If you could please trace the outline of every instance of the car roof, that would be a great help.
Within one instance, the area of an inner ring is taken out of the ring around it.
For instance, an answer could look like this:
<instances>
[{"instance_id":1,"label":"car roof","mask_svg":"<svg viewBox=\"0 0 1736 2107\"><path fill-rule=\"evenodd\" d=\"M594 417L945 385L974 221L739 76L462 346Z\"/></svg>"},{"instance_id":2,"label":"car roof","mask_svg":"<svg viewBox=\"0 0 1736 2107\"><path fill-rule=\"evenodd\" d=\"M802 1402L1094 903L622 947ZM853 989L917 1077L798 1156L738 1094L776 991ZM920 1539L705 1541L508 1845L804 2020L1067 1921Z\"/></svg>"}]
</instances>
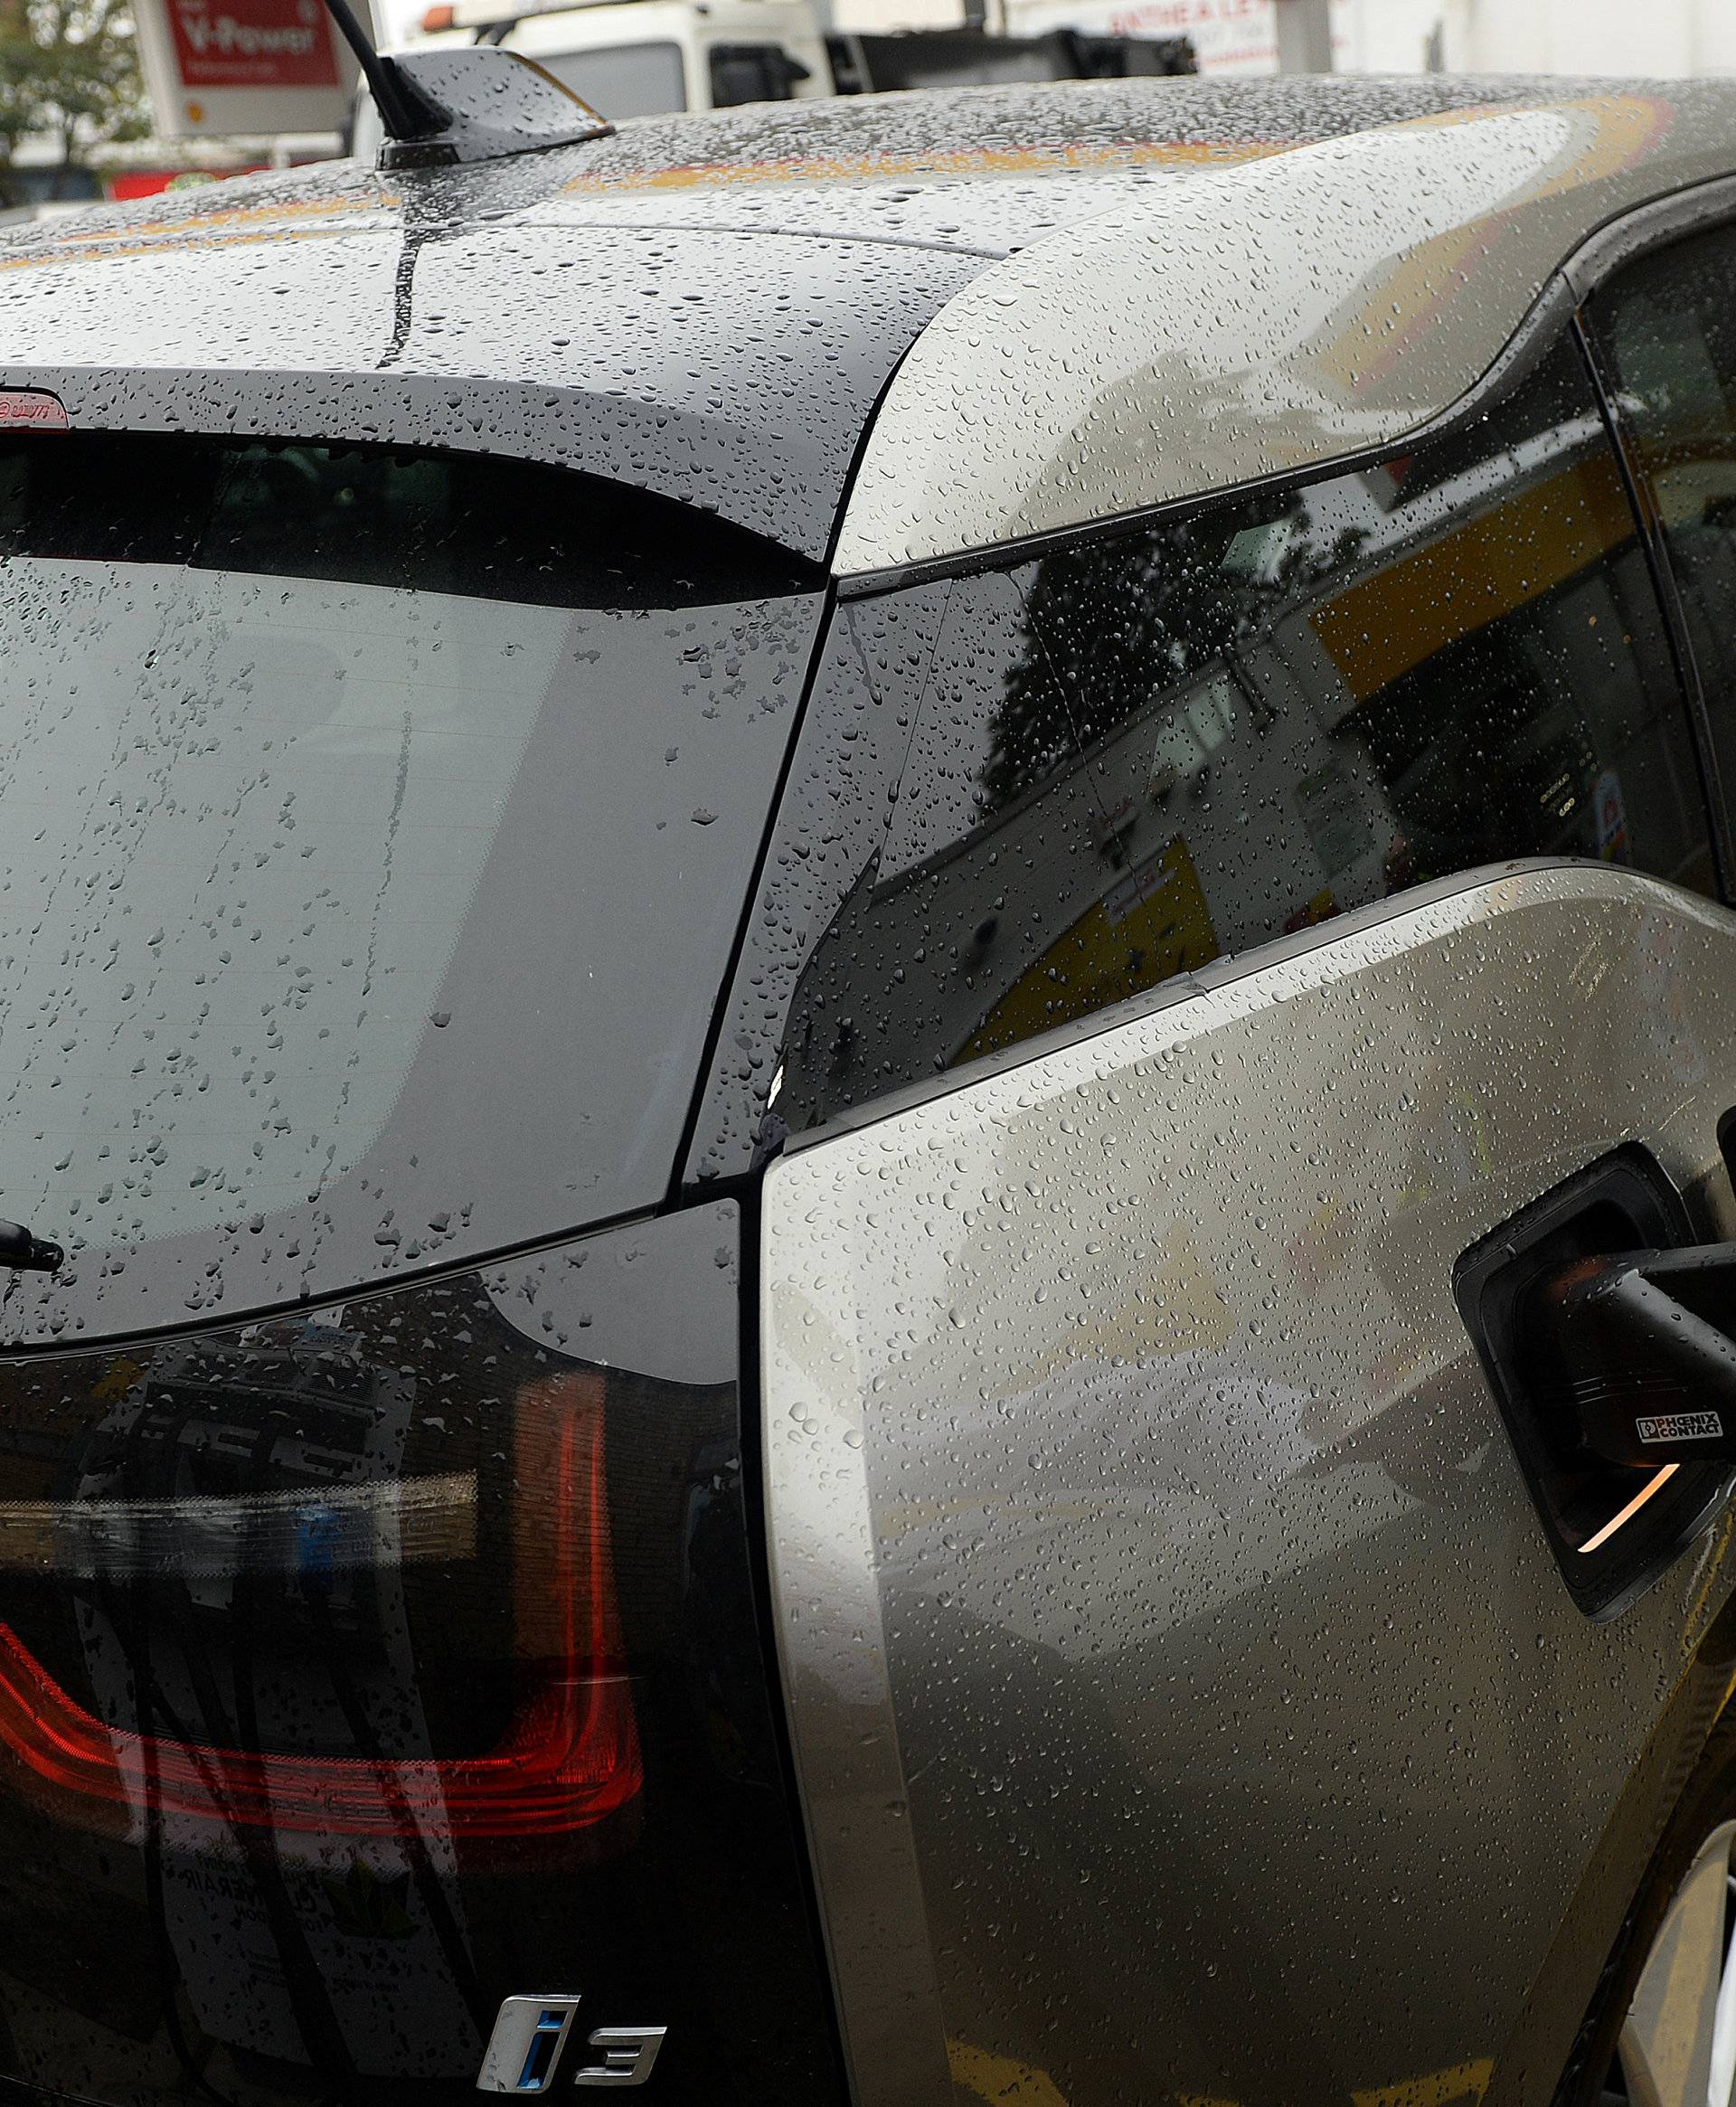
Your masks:
<instances>
[{"instance_id":1,"label":"car roof","mask_svg":"<svg viewBox=\"0 0 1736 2107\"><path fill-rule=\"evenodd\" d=\"M1693 216L1735 210L1736 83L1617 86L1604 81L1414 117L1234 168L1211 170L1131 205L1118 205L988 269L941 311L900 366L869 432L834 560L841 575L874 574L1021 542L1396 446L1523 370L1559 322L1587 279L1592 238L1645 204L1698 192Z\"/></svg>"},{"instance_id":2,"label":"car roof","mask_svg":"<svg viewBox=\"0 0 1736 2107\"><path fill-rule=\"evenodd\" d=\"M869 572L1208 487L1405 428L1462 393L1498 351L1562 256L1611 213L1736 165L1736 87L1427 79L1406 80L1140 80L1024 86L791 103L634 123L606 140L474 167L378 175L350 164L225 184L0 238L0 385L52 387L80 427L199 430L488 450L574 466L703 506L808 557ZM1165 410L1191 356L1198 367L1187 411ZM1272 393L1273 348L1289 341L1299 363ZM1312 420L1308 402L1335 373L1340 406Z\"/></svg>"}]
</instances>

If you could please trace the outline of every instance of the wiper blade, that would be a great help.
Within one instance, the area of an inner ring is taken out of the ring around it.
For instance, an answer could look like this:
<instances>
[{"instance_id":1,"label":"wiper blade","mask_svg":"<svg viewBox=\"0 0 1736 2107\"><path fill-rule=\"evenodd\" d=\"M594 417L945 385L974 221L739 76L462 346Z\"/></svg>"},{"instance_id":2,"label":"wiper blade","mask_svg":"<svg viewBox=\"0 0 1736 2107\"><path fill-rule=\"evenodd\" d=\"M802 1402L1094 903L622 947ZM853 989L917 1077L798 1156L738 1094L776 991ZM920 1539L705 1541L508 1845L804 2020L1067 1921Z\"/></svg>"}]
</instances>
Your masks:
<instances>
[{"instance_id":1,"label":"wiper blade","mask_svg":"<svg viewBox=\"0 0 1736 2107\"><path fill-rule=\"evenodd\" d=\"M0 1221L0 1268L55 1271L64 1263L65 1252L59 1243L35 1237L27 1227L15 1222Z\"/></svg>"}]
</instances>

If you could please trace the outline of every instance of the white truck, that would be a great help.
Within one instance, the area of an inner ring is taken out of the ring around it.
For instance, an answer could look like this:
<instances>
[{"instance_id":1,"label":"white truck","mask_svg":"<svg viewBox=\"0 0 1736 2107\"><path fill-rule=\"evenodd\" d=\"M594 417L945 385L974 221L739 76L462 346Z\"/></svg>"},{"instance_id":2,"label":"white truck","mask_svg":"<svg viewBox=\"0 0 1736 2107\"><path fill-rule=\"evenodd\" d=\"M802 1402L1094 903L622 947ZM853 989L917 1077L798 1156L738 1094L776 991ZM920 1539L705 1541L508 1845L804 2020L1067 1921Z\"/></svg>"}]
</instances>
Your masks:
<instances>
[{"instance_id":1,"label":"white truck","mask_svg":"<svg viewBox=\"0 0 1736 2107\"><path fill-rule=\"evenodd\" d=\"M980 24L871 35L831 32L814 0L438 0L423 15L416 43L490 42L527 54L612 120L765 101L961 83L1193 72L1194 54L1186 38L1135 39L1060 29L1029 38L989 34Z\"/></svg>"}]
</instances>

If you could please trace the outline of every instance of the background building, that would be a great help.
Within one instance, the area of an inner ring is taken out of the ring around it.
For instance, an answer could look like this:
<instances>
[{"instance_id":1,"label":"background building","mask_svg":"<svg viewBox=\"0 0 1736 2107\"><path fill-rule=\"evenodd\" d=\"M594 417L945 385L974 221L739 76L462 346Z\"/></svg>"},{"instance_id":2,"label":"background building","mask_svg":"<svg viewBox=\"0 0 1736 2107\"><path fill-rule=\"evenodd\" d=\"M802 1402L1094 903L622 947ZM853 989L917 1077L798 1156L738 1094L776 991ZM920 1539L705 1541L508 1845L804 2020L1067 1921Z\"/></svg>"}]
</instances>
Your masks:
<instances>
[{"instance_id":1,"label":"background building","mask_svg":"<svg viewBox=\"0 0 1736 2107\"><path fill-rule=\"evenodd\" d=\"M1280 71L1281 43L1306 46L1306 35L1285 38L1282 16L1328 7L1334 70L1356 72L1477 71L1610 72L1678 76L1698 73L1736 73L1736 0L989 0L989 22L997 27L1002 5L1014 32L1067 24L1150 36L1185 34L1193 39L1203 72L1261 74ZM931 24L959 20L958 0L835 0L833 11L839 26L862 29Z\"/></svg>"},{"instance_id":2,"label":"background building","mask_svg":"<svg viewBox=\"0 0 1736 2107\"><path fill-rule=\"evenodd\" d=\"M164 87L172 54L193 31L257 38L269 51L288 38L330 39L321 0L0 0L0 220L76 208L98 195L129 196L263 165L284 165L340 151L352 100L348 56L333 46L315 102L288 115L278 91L288 82L305 89L314 76L278 67L269 92L252 92L254 60L222 50L178 50L182 93ZM811 41L821 28L863 33L958 26L971 14L995 31L1026 36L1062 28L1191 42L1203 73L1233 76L1326 70L1356 74L1434 71L1650 75L1736 74L1736 0L789 0ZM371 0L383 43L407 42L420 32L429 0ZM499 0L501 14L550 6L551 0Z\"/></svg>"},{"instance_id":3,"label":"background building","mask_svg":"<svg viewBox=\"0 0 1736 2107\"><path fill-rule=\"evenodd\" d=\"M1674 76L1736 72L1736 0L1332 0L1334 62L1344 71L1386 71L1437 69L1458 71L1614 72Z\"/></svg>"}]
</instances>

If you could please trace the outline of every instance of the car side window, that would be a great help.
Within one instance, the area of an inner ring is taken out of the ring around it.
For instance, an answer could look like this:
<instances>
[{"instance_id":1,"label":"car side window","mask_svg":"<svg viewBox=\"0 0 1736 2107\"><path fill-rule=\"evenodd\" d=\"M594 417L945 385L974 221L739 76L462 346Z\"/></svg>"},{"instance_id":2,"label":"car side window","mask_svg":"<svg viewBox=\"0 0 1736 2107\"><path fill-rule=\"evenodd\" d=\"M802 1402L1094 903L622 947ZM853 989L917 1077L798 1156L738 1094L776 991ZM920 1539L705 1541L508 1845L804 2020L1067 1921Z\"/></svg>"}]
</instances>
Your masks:
<instances>
[{"instance_id":1,"label":"car side window","mask_svg":"<svg viewBox=\"0 0 1736 2107\"><path fill-rule=\"evenodd\" d=\"M1706 893L1713 880L1702 794L1682 699L1628 503L1578 349L1567 341L1488 419L1379 466L1209 505L1149 528L1077 543L1024 564L954 580L926 660L908 757L883 852L847 900L803 972L789 1023L780 1117L797 1128L899 1082L946 1070L1153 987L1180 972L1444 874L1523 856L1588 857L1625 864Z\"/></svg>"},{"instance_id":2,"label":"car side window","mask_svg":"<svg viewBox=\"0 0 1736 2107\"><path fill-rule=\"evenodd\" d=\"M1609 367L1622 420L1665 544L1726 784L1736 784L1736 229L1722 228L1673 243L1618 274L1590 304L1592 324Z\"/></svg>"},{"instance_id":3,"label":"car side window","mask_svg":"<svg viewBox=\"0 0 1736 2107\"><path fill-rule=\"evenodd\" d=\"M792 99L797 84L809 77L809 70L779 45L773 43L735 43L712 45L709 57L712 107L720 109L760 101Z\"/></svg>"}]
</instances>

